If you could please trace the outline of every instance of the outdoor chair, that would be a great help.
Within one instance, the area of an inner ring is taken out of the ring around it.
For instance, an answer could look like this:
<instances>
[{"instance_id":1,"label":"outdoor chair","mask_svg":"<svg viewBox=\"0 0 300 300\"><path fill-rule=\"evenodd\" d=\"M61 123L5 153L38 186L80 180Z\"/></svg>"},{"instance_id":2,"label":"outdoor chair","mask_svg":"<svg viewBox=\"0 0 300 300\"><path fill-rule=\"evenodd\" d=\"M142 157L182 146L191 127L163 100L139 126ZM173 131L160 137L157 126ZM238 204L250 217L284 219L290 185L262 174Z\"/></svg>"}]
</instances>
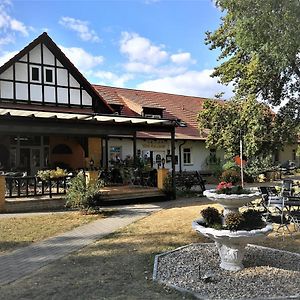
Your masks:
<instances>
[{"instance_id":1,"label":"outdoor chair","mask_svg":"<svg viewBox=\"0 0 300 300\"><path fill-rule=\"evenodd\" d=\"M277 227L277 231L278 233L281 228L286 229L291 235L291 232L288 226L289 225L291 220L290 219L288 211L285 210L285 199L287 199L283 196L278 194L276 188L274 187L270 187L264 186L266 187L260 187L261 195L262 199L261 204L263 206L264 210L264 217L267 222L271 222L279 225L278 229Z\"/></svg>"},{"instance_id":2,"label":"outdoor chair","mask_svg":"<svg viewBox=\"0 0 300 300\"><path fill-rule=\"evenodd\" d=\"M293 194L293 180L288 179L284 179L286 180L283 180L282 185L282 196L292 196Z\"/></svg>"}]
</instances>

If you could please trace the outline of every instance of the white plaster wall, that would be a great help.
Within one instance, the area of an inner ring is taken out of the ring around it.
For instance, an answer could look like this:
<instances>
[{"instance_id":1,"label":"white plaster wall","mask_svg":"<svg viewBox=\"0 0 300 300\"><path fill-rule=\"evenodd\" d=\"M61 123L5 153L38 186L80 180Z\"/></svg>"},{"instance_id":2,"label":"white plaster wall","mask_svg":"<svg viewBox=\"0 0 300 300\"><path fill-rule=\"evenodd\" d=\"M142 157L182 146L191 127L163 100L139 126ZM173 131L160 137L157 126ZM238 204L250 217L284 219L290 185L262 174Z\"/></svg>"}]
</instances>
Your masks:
<instances>
[{"instance_id":1,"label":"white plaster wall","mask_svg":"<svg viewBox=\"0 0 300 300\"><path fill-rule=\"evenodd\" d=\"M205 148L205 143L202 141L188 141L181 147L182 149L181 153L182 159L182 171L207 171L208 167L206 164L206 159L209 155L209 150ZM166 140L161 140L157 141L153 140L149 140L137 139L137 150L141 150L141 153L146 150L153 151L154 154L159 153L164 154L164 159L167 153L171 148L171 142ZM122 152L121 159L125 159L127 155L133 156L133 143L131 139L109 139L108 144L109 150L111 146L122 146ZM191 153L192 163L186 166L183 162L183 148L191 148ZM179 145L183 143L183 141L175 141L175 155L178 155L179 151ZM171 163L166 163L164 167L171 169ZM219 151L217 153L217 157L223 157L223 154ZM177 172L179 170L179 157L178 159L178 163L175 167ZM154 162L155 169L157 166Z\"/></svg>"},{"instance_id":2,"label":"white plaster wall","mask_svg":"<svg viewBox=\"0 0 300 300\"><path fill-rule=\"evenodd\" d=\"M68 86L68 73L66 69L57 69L57 84L63 86Z\"/></svg>"},{"instance_id":3,"label":"white plaster wall","mask_svg":"<svg viewBox=\"0 0 300 300\"><path fill-rule=\"evenodd\" d=\"M76 105L80 105L80 90L76 89L70 89L70 103Z\"/></svg>"},{"instance_id":4,"label":"white plaster wall","mask_svg":"<svg viewBox=\"0 0 300 300\"><path fill-rule=\"evenodd\" d=\"M63 66L59 60L57 58L56 61L57 66L63 67Z\"/></svg>"},{"instance_id":5,"label":"white plaster wall","mask_svg":"<svg viewBox=\"0 0 300 300\"><path fill-rule=\"evenodd\" d=\"M13 68L11 67L9 68L0 75L0 79L6 79L13 80Z\"/></svg>"},{"instance_id":6,"label":"white plaster wall","mask_svg":"<svg viewBox=\"0 0 300 300\"><path fill-rule=\"evenodd\" d=\"M75 79L70 73L69 77L70 75L70 86L73 87L78 87L79 89L80 85L77 81L76 79L75 81Z\"/></svg>"},{"instance_id":7,"label":"white plaster wall","mask_svg":"<svg viewBox=\"0 0 300 300\"><path fill-rule=\"evenodd\" d=\"M31 100L34 101L42 102L42 86L38 85L35 85L31 84L30 86L30 90Z\"/></svg>"},{"instance_id":8,"label":"white plaster wall","mask_svg":"<svg viewBox=\"0 0 300 300\"><path fill-rule=\"evenodd\" d=\"M16 63L15 66L15 72L16 80L21 81L29 82L28 81L28 77L27 64L20 63Z\"/></svg>"},{"instance_id":9,"label":"white plaster wall","mask_svg":"<svg viewBox=\"0 0 300 300\"><path fill-rule=\"evenodd\" d=\"M59 88L57 89L58 95L58 101L59 103L68 104L68 89L66 88Z\"/></svg>"},{"instance_id":10,"label":"white plaster wall","mask_svg":"<svg viewBox=\"0 0 300 300\"><path fill-rule=\"evenodd\" d=\"M91 106L92 104L92 98L84 89L82 92L82 104L87 106Z\"/></svg>"},{"instance_id":11,"label":"white plaster wall","mask_svg":"<svg viewBox=\"0 0 300 300\"><path fill-rule=\"evenodd\" d=\"M0 85L1 98L10 99L14 98L13 97L13 84L12 82L8 82L2 81L1 80Z\"/></svg>"},{"instance_id":12,"label":"white plaster wall","mask_svg":"<svg viewBox=\"0 0 300 300\"><path fill-rule=\"evenodd\" d=\"M45 86L44 89L44 95L45 99L43 100L46 102L53 103L57 102L55 100L55 88L53 87Z\"/></svg>"},{"instance_id":13,"label":"white plaster wall","mask_svg":"<svg viewBox=\"0 0 300 300\"><path fill-rule=\"evenodd\" d=\"M41 46L40 44L38 45L30 51L30 60L28 61L36 63L41 63Z\"/></svg>"},{"instance_id":14,"label":"white plaster wall","mask_svg":"<svg viewBox=\"0 0 300 300\"><path fill-rule=\"evenodd\" d=\"M28 100L28 84L26 83L16 83L16 98L20 100Z\"/></svg>"},{"instance_id":15,"label":"white plaster wall","mask_svg":"<svg viewBox=\"0 0 300 300\"><path fill-rule=\"evenodd\" d=\"M43 46L43 54L44 64L53 65L54 67L55 58L51 51L44 45Z\"/></svg>"},{"instance_id":16,"label":"white plaster wall","mask_svg":"<svg viewBox=\"0 0 300 300\"><path fill-rule=\"evenodd\" d=\"M24 56L19 59L21 61L27 62L27 55Z\"/></svg>"}]
</instances>

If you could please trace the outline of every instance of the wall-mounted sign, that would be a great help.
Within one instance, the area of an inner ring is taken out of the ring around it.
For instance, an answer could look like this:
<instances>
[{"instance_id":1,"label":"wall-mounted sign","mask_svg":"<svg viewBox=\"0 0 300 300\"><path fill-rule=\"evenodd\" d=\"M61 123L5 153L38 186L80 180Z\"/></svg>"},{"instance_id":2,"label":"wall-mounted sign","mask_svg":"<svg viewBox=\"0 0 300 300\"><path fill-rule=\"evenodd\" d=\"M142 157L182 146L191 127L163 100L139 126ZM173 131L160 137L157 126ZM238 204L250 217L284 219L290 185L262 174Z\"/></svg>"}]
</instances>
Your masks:
<instances>
[{"instance_id":1,"label":"wall-mounted sign","mask_svg":"<svg viewBox=\"0 0 300 300\"><path fill-rule=\"evenodd\" d=\"M167 145L168 144L164 141L160 141L160 140L157 141L151 140L147 141L146 141L142 143L142 147L145 149L162 149L166 147Z\"/></svg>"}]
</instances>

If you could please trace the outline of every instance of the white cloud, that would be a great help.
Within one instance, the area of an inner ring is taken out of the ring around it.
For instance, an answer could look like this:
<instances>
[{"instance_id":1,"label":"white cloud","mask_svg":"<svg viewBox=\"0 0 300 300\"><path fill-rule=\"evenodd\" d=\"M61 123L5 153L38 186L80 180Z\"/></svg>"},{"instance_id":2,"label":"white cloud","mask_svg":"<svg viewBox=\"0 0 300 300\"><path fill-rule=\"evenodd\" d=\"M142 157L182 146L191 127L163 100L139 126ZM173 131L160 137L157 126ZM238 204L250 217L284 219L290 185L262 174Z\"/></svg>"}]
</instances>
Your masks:
<instances>
[{"instance_id":1,"label":"white cloud","mask_svg":"<svg viewBox=\"0 0 300 300\"><path fill-rule=\"evenodd\" d=\"M0 34L2 42L6 40L7 42L11 42L12 40L12 34L15 33L20 33L24 36L28 36L30 28L25 25L24 24L24 23L14 18L10 15L9 10L11 6L11 1L6 1L4 0L0 1ZM11 38L6 39L6 36L8 36Z\"/></svg>"},{"instance_id":2,"label":"white cloud","mask_svg":"<svg viewBox=\"0 0 300 300\"><path fill-rule=\"evenodd\" d=\"M104 59L103 56L94 56L83 49L82 48L72 47L68 48L61 46L59 46L61 49L65 54L71 61L81 72L85 72L89 71L102 63Z\"/></svg>"},{"instance_id":3,"label":"white cloud","mask_svg":"<svg viewBox=\"0 0 300 300\"><path fill-rule=\"evenodd\" d=\"M59 20L59 24L63 25L64 27L74 31L79 35L80 39L84 41L99 42L100 38L99 37L95 31L89 28L89 22L69 17L63 17Z\"/></svg>"},{"instance_id":4,"label":"white cloud","mask_svg":"<svg viewBox=\"0 0 300 300\"><path fill-rule=\"evenodd\" d=\"M31 27L27 27L24 23L14 18L10 13L10 9L12 5L11 1L7 0L0 0L0 51L3 46L14 42L16 37L16 34L20 34L24 36L29 36L29 31L33 29ZM0 53L3 55L2 57L6 55L6 53ZM3 59L1 64L4 62Z\"/></svg>"},{"instance_id":5,"label":"white cloud","mask_svg":"<svg viewBox=\"0 0 300 300\"><path fill-rule=\"evenodd\" d=\"M142 37L135 33L122 32L122 35L120 43L120 49L121 53L127 55L130 62L134 62L145 63L152 65L156 65L168 59L168 53L162 49L165 47L163 45L157 46L153 44L149 39Z\"/></svg>"},{"instance_id":6,"label":"white cloud","mask_svg":"<svg viewBox=\"0 0 300 300\"><path fill-rule=\"evenodd\" d=\"M132 74L128 74L118 75L114 73L107 71L98 71L94 73L93 72L93 76L99 78L100 81L96 83L98 84L107 85L111 85L120 87L124 87L125 83L130 80L133 79L134 76Z\"/></svg>"},{"instance_id":7,"label":"white cloud","mask_svg":"<svg viewBox=\"0 0 300 300\"><path fill-rule=\"evenodd\" d=\"M0 56L0 66L1 66L9 60L18 53L18 51L15 51L11 52L6 52Z\"/></svg>"},{"instance_id":8,"label":"white cloud","mask_svg":"<svg viewBox=\"0 0 300 300\"><path fill-rule=\"evenodd\" d=\"M170 57L171 61L177 64L184 64L195 63L194 59L193 61L191 55L189 52L183 52L185 53L180 53L171 55Z\"/></svg>"},{"instance_id":9,"label":"white cloud","mask_svg":"<svg viewBox=\"0 0 300 300\"><path fill-rule=\"evenodd\" d=\"M224 86L218 83L217 78L211 78L210 75L213 70L204 70L202 71L188 71L182 74L172 77L170 76L153 80L146 81L139 84L137 86L138 89L149 90L161 92L166 92L170 93L188 95L195 96L208 97L206 98L214 97L215 94L221 92L225 92L224 98L228 98L233 96L232 90L232 86Z\"/></svg>"}]
</instances>

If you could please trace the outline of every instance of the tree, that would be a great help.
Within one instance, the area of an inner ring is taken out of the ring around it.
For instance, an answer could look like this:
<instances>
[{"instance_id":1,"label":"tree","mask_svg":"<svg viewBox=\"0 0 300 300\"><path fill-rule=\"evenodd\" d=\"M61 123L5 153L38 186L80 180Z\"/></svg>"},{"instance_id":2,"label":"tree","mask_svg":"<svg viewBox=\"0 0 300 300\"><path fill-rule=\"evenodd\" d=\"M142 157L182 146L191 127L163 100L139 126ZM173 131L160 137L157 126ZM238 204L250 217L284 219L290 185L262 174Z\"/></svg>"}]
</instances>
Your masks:
<instances>
[{"instance_id":1,"label":"tree","mask_svg":"<svg viewBox=\"0 0 300 300\"><path fill-rule=\"evenodd\" d=\"M223 0L216 0L216 5L224 12L220 27L214 32L206 32L206 43L210 45L210 49L221 49L219 58L222 62L214 71L213 76L218 76L224 85L233 81L237 95L244 96L252 94L274 105L280 105L284 100L288 100L293 104L284 111L293 116L294 120L299 121L300 102L299 104L300 79L300 0L245 0L241 1Z\"/></svg>"},{"instance_id":2,"label":"tree","mask_svg":"<svg viewBox=\"0 0 300 300\"><path fill-rule=\"evenodd\" d=\"M274 114L267 105L257 101L255 95L251 95L243 99L236 97L229 101L218 101L208 100L204 103L203 108L198 115L199 128L202 133L206 131L207 137L206 144L208 148L214 148L225 151L225 158L231 158L239 154L239 140L242 135L244 149L244 153L249 159L260 156L265 157L281 149L284 143L291 142L295 137L287 132L290 125L286 120L279 115Z\"/></svg>"}]
</instances>

